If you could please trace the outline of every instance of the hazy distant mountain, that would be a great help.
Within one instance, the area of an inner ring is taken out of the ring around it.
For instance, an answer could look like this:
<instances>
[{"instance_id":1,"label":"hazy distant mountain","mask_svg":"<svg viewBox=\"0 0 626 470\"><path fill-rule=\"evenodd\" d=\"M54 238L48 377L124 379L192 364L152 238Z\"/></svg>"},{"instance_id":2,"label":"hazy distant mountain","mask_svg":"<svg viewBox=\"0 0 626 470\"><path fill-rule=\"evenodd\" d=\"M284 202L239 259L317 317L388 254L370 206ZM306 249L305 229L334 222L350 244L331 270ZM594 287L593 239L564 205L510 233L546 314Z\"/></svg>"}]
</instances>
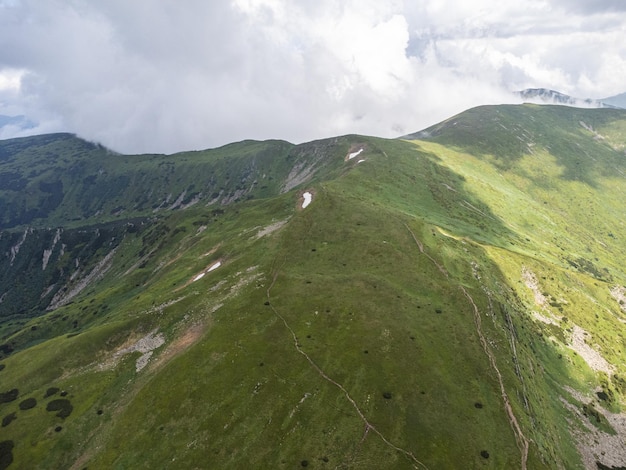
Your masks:
<instances>
[{"instance_id":1,"label":"hazy distant mountain","mask_svg":"<svg viewBox=\"0 0 626 470\"><path fill-rule=\"evenodd\" d=\"M614 100L615 102L608 101L610 98L602 100L584 99L570 96L553 90L542 88L532 88L514 92L515 95L520 97L526 102L538 104L552 104L565 105L574 107L591 108L619 108L624 107L616 103L620 100ZM618 98L621 97L622 103L626 106L626 94L612 98Z\"/></svg>"},{"instance_id":2,"label":"hazy distant mountain","mask_svg":"<svg viewBox=\"0 0 626 470\"><path fill-rule=\"evenodd\" d=\"M21 129L29 129L34 128L36 124L25 116L21 115L14 116L0 115L0 128L7 126L15 126Z\"/></svg>"},{"instance_id":3,"label":"hazy distant mountain","mask_svg":"<svg viewBox=\"0 0 626 470\"><path fill-rule=\"evenodd\" d=\"M626 93L623 93L602 99L601 101L606 104L611 105L615 107L626 109Z\"/></svg>"}]
</instances>

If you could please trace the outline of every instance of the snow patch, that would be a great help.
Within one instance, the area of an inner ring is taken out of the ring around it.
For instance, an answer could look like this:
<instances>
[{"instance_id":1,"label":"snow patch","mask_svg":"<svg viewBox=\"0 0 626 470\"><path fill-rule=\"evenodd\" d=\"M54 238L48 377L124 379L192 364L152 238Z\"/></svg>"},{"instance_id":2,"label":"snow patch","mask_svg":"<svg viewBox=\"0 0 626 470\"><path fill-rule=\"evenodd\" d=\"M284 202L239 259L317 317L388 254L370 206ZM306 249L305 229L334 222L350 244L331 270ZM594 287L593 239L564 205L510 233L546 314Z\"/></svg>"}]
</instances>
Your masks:
<instances>
[{"instance_id":1,"label":"snow patch","mask_svg":"<svg viewBox=\"0 0 626 470\"><path fill-rule=\"evenodd\" d=\"M210 272L220 267L222 262L218 261L215 263L210 267L208 269L206 272Z\"/></svg>"},{"instance_id":2,"label":"snow patch","mask_svg":"<svg viewBox=\"0 0 626 470\"><path fill-rule=\"evenodd\" d=\"M350 160L358 156L359 155L363 152L363 148L362 148L358 150L358 151L350 153L348 156L348 160Z\"/></svg>"},{"instance_id":3,"label":"snow patch","mask_svg":"<svg viewBox=\"0 0 626 470\"><path fill-rule=\"evenodd\" d=\"M221 261L218 261L213 264L207 269L199 274L195 276L192 282L195 282L201 279L208 273L220 267L221 265Z\"/></svg>"},{"instance_id":4,"label":"snow patch","mask_svg":"<svg viewBox=\"0 0 626 470\"><path fill-rule=\"evenodd\" d=\"M312 194L308 191L303 194L303 198L302 209L304 209L311 203L312 199Z\"/></svg>"}]
</instances>

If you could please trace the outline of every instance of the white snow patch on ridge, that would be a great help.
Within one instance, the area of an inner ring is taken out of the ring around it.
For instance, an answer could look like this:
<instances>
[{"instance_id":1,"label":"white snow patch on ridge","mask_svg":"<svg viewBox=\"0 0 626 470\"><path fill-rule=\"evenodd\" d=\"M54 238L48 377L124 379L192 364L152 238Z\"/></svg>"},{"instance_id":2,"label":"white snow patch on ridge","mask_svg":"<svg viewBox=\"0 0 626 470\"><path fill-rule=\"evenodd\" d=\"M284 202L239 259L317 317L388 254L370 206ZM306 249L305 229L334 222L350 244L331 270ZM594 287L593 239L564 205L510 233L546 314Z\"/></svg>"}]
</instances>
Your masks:
<instances>
[{"instance_id":1,"label":"white snow patch on ridge","mask_svg":"<svg viewBox=\"0 0 626 470\"><path fill-rule=\"evenodd\" d=\"M213 264L207 269L196 276L195 277L192 282L195 282L201 279L208 273L220 267L221 265L221 261L218 261Z\"/></svg>"},{"instance_id":2,"label":"white snow patch on ridge","mask_svg":"<svg viewBox=\"0 0 626 470\"><path fill-rule=\"evenodd\" d=\"M350 160L356 157L361 154L362 151L363 153L363 148L362 148L358 150L358 151L350 153L348 156L348 160Z\"/></svg>"},{"instance_id":3,"label":"white snow patch on ridge","mask_svg":"<svg viewBox=\"0 0 626 470\"><path fill-rule=\"evenodd\" d=\"M302 209L306 208L311 202L312 200L312 194L308 191L303 194L303 196L304 200L302 204Z\"/></svg>"}]
</instances>

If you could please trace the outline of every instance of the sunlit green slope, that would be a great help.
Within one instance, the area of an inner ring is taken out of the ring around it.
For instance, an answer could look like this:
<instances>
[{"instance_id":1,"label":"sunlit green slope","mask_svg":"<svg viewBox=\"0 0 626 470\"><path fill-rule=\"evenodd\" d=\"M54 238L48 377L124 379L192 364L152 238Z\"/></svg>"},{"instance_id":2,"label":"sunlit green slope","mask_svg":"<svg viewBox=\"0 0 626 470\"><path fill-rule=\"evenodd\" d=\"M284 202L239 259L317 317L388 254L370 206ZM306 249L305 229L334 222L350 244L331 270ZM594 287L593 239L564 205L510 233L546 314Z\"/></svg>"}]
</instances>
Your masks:
<instances>
[{"instance_id":1,"label":"sunlit green slope","mask_svg":"<svg viewBox=\"0 0 626 470\"><path fill-rule=\"evenodd\" d=\"M505 106L472 109L421 135L421 140L392 140L351 136L291 147L277 160L268 158L266 177L275 186L268 194L223 205L200 204L160 213L120 236L114 251L100 250L108 269L90 279L72 300L30 320L2 340L12 349L1 362L0 445L6 468L518 468L593 468L626 465L622 443L626 435L618 423L626 394L624 342L626 245L623 241L626 185L624 152L626 113L553 107Z\"/></svg>"}]
</instances>

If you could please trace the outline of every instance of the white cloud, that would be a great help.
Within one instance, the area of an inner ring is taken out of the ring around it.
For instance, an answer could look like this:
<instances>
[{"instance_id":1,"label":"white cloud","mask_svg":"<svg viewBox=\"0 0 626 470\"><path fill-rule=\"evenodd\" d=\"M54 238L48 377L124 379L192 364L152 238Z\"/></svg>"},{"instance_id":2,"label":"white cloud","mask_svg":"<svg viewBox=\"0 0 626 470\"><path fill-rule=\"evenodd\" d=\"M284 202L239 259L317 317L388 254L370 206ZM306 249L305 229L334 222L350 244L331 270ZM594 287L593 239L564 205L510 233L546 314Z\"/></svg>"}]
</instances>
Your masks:
<instances>
[{"instance_id":1,"label":"white cloud","mask_svg":"<svg viewBox=\"0 0 626 470\"><path fill-rule=\"evenodd\" d=\"M21 80L25 73L25 70L7 68L9 69L0 70L0 93L7 92L19 92L21 85Z\"/></svg>"},{"instance_id":2,"label":"white cloud","mask_svg":"<svg viewBox=\"0 0 626 470\"><path fill-rule=\"evenodd\" d=\"M148 0L93 2L86 0L0 0L0 113L25 114L43 124L36 131L67 130L125 152L166 152L215 146L247 138L281 138L297 142L351 132L390 136L416 131L471 106L512 100L507 91L536 86L552 88L580 97L602 97L626 91L626 21L623 2L605 1L528 0L524 2L439 0L392 1L360 0L243 0L187 0L183 6L173 0Z\"/></svg>"}]
</instances>

